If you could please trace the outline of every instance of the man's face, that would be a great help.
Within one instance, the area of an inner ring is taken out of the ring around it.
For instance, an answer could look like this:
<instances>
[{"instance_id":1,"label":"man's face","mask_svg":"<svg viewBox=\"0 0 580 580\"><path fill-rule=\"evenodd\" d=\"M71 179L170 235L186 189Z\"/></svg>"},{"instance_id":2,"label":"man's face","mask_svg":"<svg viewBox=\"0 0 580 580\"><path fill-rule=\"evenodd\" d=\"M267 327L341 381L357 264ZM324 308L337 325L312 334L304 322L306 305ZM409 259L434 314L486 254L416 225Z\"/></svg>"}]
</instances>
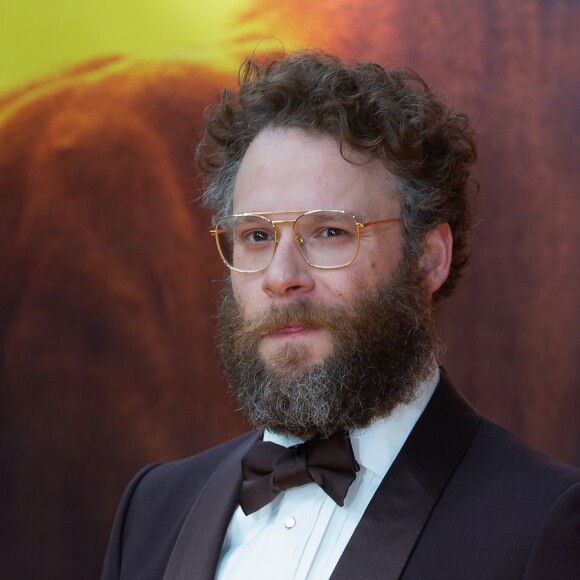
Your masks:
<instances>
[{"instance_id":1,"label":"man's face","mask_svg":"<svg viewBox=\"0 0 580 580\"><path fill-rule=\"evenodd\" d=\"M344 151L354 163L345 161L335 140L329 137L315 137L298 130L266 130L259 134L249 147L241 164L234 189L233 213L260 212L276 212L271 219L285 219L292 217L283 212L319 209L342 209L354 214L360 222L383 220L400 216L399 204L390 174L379 160L369 161L349 150ZM232 286L235 299L245 320L249 321L271 309L305 301L313 305L346 307L388 282L402 255L401 225L397 222L361 229L359 254L355 262L345 268L325 270L309 266L300 253L292 234L291 223L278 226L280 237L274 260L265 271L249 274L232 271ZM266 366L279 371L294 370L298 367L306 368L319 363L333 353L333 336L326 327L306 327L288 319L284 325L260 337L258 351Z\"/></svg>"}]
</instances>

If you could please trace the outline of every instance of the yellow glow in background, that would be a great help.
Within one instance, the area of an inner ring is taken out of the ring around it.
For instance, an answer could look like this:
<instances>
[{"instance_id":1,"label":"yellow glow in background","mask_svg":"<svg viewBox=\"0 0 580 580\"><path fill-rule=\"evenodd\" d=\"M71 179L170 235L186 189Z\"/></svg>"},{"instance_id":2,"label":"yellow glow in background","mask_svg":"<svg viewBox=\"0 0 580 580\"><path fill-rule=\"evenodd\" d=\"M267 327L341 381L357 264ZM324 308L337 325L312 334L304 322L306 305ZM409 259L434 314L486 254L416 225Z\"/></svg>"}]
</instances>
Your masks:
<instances>
[{"instance_id":1,"label":"yellow glow in background","mask_svg":"<svg viewBox=\"0 0 580 580\"><path fill-rule=\"evenodd\" d=\"M242 21L242 16L253 7L253 0L98 0L56 0L49 2L38 0L0 0L0 53L2 57L0 68L0 92L11 89L60 70L96 57L117 54L148 57L185 50L192 59L212 63L212 67L227 72L236 70L241 56L250 52L264 36L259 32L260 24L259 20ZM268 35L283 39L286 47L293 45L289 30L269 30Z\"/></svg>"}]
</instances>

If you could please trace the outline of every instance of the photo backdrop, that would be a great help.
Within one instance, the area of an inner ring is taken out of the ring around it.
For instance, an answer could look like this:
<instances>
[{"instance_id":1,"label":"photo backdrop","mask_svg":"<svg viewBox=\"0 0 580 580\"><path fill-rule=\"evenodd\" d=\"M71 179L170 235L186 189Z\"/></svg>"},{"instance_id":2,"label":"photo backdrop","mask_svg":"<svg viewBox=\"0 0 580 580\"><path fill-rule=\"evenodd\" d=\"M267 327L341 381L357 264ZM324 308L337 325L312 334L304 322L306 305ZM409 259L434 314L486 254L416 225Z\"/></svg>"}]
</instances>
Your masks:
<instances>
[{"instance_id":1,"label":"photo backdrop","mask_svg":"<svg viewBox=\"0 0 580 580\"><path fill-rule=\"evenodd\" d=\"M211 217L198 205L201 182L193 163L193 149L201 133L203 107L215 101L222 86L235 86L238 63L251 51L319 47L347 58L373 60L387 66L414 68L456 108L468 113L478 131L481 157L475 174L481 185L473 260L459 291L444 307L439 326L448 346L445 363L454 380L480 411L551 455L580 465L580 305L579 147L580 121L579 43L580 4L572 0L442 0L374 0L271 3L264 0L78 2L59 0L46 4L25 0L0 6L2 65L0 76L0 512L0 578L90 579L98 576L116 506L129 479L143 465L193 454L248 429L228 396L216 354L212 315L223 272L208 232Z\"/></svg>"}]
</instances>

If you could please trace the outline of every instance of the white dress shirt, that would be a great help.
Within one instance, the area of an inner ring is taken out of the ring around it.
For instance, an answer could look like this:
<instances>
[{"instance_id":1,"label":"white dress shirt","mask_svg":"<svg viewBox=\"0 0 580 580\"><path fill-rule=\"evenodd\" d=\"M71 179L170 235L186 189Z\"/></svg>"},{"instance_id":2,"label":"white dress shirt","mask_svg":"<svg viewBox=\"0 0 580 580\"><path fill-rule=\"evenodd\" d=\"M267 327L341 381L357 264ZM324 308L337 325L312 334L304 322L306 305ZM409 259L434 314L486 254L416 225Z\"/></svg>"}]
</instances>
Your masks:
<instances>
[{"instance_id":1,"label":"white dress shirt","mask_svg":"<svg viewBox=\"0 0 580 580\"><path fill-rule=\"evenodd\" d=\"M431 378L420 386L417 397L408 405L398 407L389 417L375 421L367 428L353 431L350 435L355 457L360 465L360 469L345 498L344 506L340 507L315 483L303 485L280 493L274 501L247 517L238 505L235 511L226 534L216 575L216 580L273 580L324 580L329 578L369 503L431 397L439 379L439 370ZM264 440L288 447L301 443L300 439L265 431Z\"/></svg>"}]
</instances>

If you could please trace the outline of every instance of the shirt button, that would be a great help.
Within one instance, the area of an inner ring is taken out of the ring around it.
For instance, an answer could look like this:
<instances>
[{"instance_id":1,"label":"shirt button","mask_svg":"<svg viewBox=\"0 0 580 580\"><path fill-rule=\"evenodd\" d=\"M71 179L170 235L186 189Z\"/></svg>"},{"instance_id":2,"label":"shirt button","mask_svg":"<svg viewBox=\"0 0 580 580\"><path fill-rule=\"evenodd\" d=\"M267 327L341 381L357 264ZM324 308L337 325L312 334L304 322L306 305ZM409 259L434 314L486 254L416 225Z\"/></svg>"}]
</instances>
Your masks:
<instances>
[{"instance_id":1,"label":"shirt button","mask_svg":"<svg viewBox=\"0 0 580 580\"><path fill-rule=\"evenodd\" d=\"M296 521L294 517L290 517L285 520L284 525L287 529L291 529L295 527L296 523Z\"/></svg>"}]
</instances>

